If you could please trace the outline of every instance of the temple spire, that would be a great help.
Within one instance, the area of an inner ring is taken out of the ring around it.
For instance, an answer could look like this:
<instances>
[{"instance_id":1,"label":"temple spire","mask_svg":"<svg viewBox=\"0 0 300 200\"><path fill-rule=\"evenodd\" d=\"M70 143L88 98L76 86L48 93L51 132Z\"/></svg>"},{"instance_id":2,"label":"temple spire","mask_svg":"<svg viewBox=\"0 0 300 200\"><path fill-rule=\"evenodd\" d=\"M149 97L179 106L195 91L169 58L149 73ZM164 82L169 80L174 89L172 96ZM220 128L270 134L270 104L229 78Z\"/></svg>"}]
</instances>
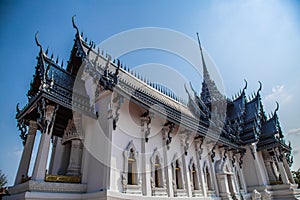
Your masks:
<instances>
[{"instance_id":1,"label":"temple spire","mask_svg":"<svg viewBox=\"0 0 300 200\"><path fill-rule=\"evenodd\" d=\"M210 79L209 73L207 69L204 57L202 48L200 39L199 34L198 32L196 33L197 35L199 48L200 50L202 62L203 70L203 77L204 81L208 81L206 80Z\"/></svg>"},{"instance_id":2,"label":"temple spire","mask_svg":"<svg viewBox=\"0 0 300 200\"><path fill-rule=\"evenodd\" d=\"M213 101L215 101L223 99L223 96L217 88L216 84L215 83L210 77L205 61L203 52L199 36L198 32L197 35L201 56L203 69L203 78L201 95L201 99L205 104L209 104Z\"/></svg>"}]
</instances>

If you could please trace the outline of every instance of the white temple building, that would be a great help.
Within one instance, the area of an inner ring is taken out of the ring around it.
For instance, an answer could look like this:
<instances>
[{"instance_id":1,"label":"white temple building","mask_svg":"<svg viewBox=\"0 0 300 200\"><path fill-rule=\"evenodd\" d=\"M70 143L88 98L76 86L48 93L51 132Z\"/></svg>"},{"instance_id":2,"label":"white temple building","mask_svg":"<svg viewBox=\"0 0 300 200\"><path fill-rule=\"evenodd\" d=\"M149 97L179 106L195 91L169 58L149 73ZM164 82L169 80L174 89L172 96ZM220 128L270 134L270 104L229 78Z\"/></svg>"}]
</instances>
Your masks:
<instances>
[{"instance_id":1,"label":"white temple building","mask_svg":"<svg viewBox=\"0 0 300 200\"><path fill-rule=\"evenodd\" d=\"M272 116L266 118L260 97L261 85L252 99L246 98L247 83L236 98L230 99L221 94L208 72L200 43L199 57L202 61L203 69L203 79L201 93L197 93L191 86L186 88L189 97L188 103L184 103L168 89L137 76L127 67L120 64L120 60L112 60L110 56L96 49L93 42L88 43L80 33L73 19L73 23L76 33L69 61L65 69L43 49L36 36L36 42L40 50L37 59L36 70L28 92L28 102L21 110L18 105L16 117L24 147L14 186L9 188L10 195L3 199L91 199L210 199L256 199L300 199L300 193L293 179L290 169L292 162L291 145L285 143L278 118L278 104ZM41 134L35 163L30 163L36 134ZM30 165L34 165L32 175L28 174Z\"/></svg>"}]
</instances>

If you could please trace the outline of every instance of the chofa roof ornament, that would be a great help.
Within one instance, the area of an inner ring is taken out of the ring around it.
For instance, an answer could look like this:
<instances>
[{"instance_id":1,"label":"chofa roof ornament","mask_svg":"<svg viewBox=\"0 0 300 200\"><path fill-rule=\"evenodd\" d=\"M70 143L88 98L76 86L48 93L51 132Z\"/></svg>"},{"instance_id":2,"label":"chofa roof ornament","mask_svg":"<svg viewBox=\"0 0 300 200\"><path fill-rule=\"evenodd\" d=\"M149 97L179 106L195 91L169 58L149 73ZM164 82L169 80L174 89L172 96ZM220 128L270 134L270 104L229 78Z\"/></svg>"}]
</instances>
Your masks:
<instances>
[{"instance_id":1,"label":"chofa roof ornament","mask_svg":"<svg viewBox=\"0 0 300 200\"><path fill-rule=\"evenodd\" d=\"M40 47L40 51L43 51L42 46L38 40L38 36L39 32L38 30L35 35L35 41L37 46Z\"/></svg>"},{"instance_id":2,"label":"chofa roof ornament","mask_svg":"<svg viewBox=\"0 0 300 200\"><path fill-rule=\"evenodd\" d=\"M258 80L259 84L259 88L257 92L257 96L258 96L262 89L262 83L259 81Z\"/></svg>"},{"instance_id":3,"label":"chofa roof ornament","mask_svg":"<svg viewBox=\"0 0 300 200\"><path fill-rule=\"evenodd\" d=\"M77 35L80 36L78 27L76 26L75 22L74 18L75 20L76 15L73 15L72 18L72 24L74 29L76 29Z\"/></svg>"}]
</instances>

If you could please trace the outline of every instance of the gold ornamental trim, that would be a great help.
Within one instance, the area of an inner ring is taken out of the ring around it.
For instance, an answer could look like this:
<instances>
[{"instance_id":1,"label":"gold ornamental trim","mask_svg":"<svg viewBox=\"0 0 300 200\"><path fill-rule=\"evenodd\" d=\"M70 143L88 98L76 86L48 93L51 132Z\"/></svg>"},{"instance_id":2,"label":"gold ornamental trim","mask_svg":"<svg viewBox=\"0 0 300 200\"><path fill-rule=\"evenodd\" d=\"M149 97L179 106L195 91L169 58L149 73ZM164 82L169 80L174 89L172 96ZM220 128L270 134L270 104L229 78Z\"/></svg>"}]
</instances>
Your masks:
<instances>
[{"instance_id":1,"label":"gold ornamental trim","mask_svg":"<svg viewBox=\"0 0 300 200\"><path fill-rule=\"evenodd\" d=\"M80 183L81 181L81 177L79 176L71 176L55 175L47 174L45 177L45 181L48 182L55 182L72 183Z\"/></svg>"}]
</instances>

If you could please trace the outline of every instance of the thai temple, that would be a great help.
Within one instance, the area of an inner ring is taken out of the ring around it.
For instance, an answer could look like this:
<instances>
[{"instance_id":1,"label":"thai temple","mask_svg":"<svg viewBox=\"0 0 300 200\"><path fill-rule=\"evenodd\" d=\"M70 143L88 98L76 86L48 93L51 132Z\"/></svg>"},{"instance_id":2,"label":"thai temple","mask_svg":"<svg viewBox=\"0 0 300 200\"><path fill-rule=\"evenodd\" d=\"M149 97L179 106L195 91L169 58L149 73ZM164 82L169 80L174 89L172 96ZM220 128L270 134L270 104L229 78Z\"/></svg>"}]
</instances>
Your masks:
<instances>
[{"instance_id":1,"label":"thai temple","mask_svg":"<svg viewBox=\"0 0 300 200\"><path fill-rule=\"evenodd\" d=\"M72 199L81 200L108 199L112 200L123 199L200 199L239 200L300 199L300 192L294 182L290 168L293 162L290 143L286 145L278 116L279 105L274 103L274 111L269 117L265 114L261 98L262 85L259 81L257 92L250 98L246 96L247 82L235 98L228 98L219 91L209 72L199 39L199 58L202 62L203 72L202 88L194 89L191 84L184 85L188 98L185 102L169 90L136 74L128 67L96 47L95 43L86 41L72 18L72 22L76 33L68 62L65 67L43 49L36 34L36 43L39 49L35 71L27 93L28 103L22 106L17 105L16 121L24 147L14 185L8 189L10 195L3 199L24 199L28 200L39 199ZM35 142L38 146L36 158L31 160ZM32 174L29 174L29 167L33 165Z\"/></svg>"}]
</instances>

